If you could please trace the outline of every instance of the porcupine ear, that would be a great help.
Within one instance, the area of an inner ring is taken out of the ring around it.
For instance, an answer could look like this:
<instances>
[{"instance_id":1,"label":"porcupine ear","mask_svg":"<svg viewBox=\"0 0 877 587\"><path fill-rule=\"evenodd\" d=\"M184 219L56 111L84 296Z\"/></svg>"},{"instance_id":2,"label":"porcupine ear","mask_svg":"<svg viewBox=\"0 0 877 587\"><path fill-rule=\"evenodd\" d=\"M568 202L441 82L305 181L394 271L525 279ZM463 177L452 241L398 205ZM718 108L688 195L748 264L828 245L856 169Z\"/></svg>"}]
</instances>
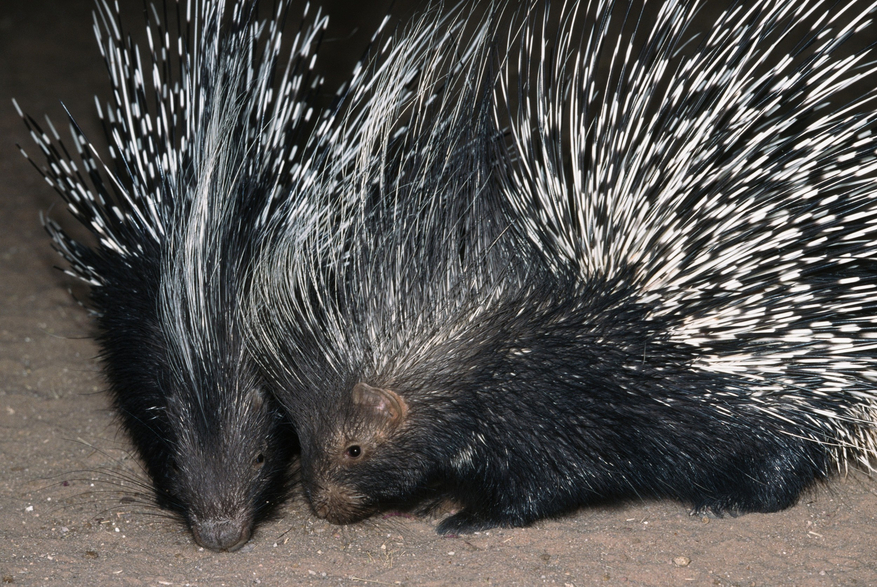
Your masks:
<instances>
[{"instance_id":1,"label":"porcupine ear","mask_svg":"<svg viewBox=\"0 0 877 587\"><path fill-rule=\"evenodd\" d=\"M373 387L364 383L357 383L352 390L352 396L354 404L369 409L375 416L384 420L389 427L396 427L404 421L408 411L407 404L401 396L390 390Z\"/></svg>"},{"instance_id":2,"label":"porcupine ear","mask_svg":"<svg viewBox=\"0 0 877 587\"><path fill-rule=\"evenodd\" d=\"M257 410L261 410L265 402L265 398L263 390L258 386L254 386L248 390L246 396L248 401L251 402L251 409Z\"/></svg>"}]
</instances>

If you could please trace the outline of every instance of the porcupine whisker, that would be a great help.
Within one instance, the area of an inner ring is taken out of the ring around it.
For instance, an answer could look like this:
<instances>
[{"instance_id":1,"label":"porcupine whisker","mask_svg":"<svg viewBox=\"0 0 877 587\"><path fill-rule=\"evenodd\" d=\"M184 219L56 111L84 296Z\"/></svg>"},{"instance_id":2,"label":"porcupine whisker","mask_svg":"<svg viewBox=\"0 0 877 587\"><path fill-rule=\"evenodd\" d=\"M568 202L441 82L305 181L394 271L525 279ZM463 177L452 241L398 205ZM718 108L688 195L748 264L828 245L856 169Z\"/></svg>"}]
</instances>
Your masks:
<instances>
[{"instance_id":1,"label":"porcupine whisker","mask_svg":"<svg viewBox=\"0 0 877 587\"><path fill-rule=\"evenodd\" d=\"M37 492L57 494L60 487L87 485L87 489L77 493L76 497L93 504L107 503L109 507L101 514L111 509L118 513L121 507L129 508L133 505L140 505L147 509L130 509L130 511L180 521L179 513L158 508L154 492L146 471L142 464L125 450L125 456L118 458L113 457L106 451L80 439L76 441L108 459L112 463L93 468L73 470L42 478L46 483ZM70 504L69 498L62 501L55 501L57 509L66 509ZM136 466L136 470L129 469L132 465Z\"/></svg>"}]
</instances>

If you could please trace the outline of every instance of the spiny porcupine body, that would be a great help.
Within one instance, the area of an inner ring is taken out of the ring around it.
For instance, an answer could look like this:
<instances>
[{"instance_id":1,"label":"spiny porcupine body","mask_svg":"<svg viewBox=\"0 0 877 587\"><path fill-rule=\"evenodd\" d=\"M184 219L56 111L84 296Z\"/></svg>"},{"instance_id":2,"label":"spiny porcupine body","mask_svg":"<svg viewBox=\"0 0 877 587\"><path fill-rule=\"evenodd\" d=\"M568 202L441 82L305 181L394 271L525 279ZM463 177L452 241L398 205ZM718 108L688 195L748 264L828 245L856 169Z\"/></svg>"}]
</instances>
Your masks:
<instances>
[{"instance_id":1,"label":"spiny porcupine body","mask_svg":"<svg viewBox=\"0 0 877 587\"><path fill-rule=\"evenodd\" d=\"M551 13L536 7L512 43L476 34L459 45L435 34L430 51L450 53L441 85L422 80L414 94L433 97L399 133L390 130L361 152L343 194L363 203L344 259L303 273L294 263L304 251L319 259L318 245L304 246L281 234L260 262L253 294L252 345L300 434L304 488L316 513L336 523L352 522L382 508L450 497L462 508L438 527L441 532L469 531L500 525L522 525L584 505L616 499L667 497L716 512L774 511L792 505L806 487L853 462L868 465L874 453L877 304L877 209L873 91L849 102L841 92L875 76L868 50L843 54L845 41L871 31L871 6L854 3L835 13L818 1L793 4L771 0L729 8L695 43L688 29L701 3L666 0L652 22L611 2L563 8L558 35L543 33ZM374 99L372 117L394 118L399 103ZM494 41L505 71L494 80L486 64ZM410 156L375 158L376 145L395 145ZM306 313L290 301L304 298L309 291L316 308Z\"/></svg>"},{"instance_id":2,"label":"spiny porcupine body","mask_svg":"<svg viewBox=\"0 0 877 587\"><path fill-rule=\"evenodd\" d=\"M281 51L281 30L290 2L278 2L270 19L259 21L254 3L247 0L192 2L182 5L172 1L146 9L149 48L144 54L123 34L117 8L98 2L94 28L112 83L113 103L97 107L104 126L111 162L107 165L71 118L71 131L78 157L68 153L49 122L54 137L45 134L31 117L25 119L48 164L41 172L67 203L72 215L96 236L94 247L73 240L51 219L44 224L73 275L89 283L103 362L116 409L153 481L159 504L183 515L199 545L216 550L236 550L248 540L255 524L271 512L285 495L295 437L244 349L241 302L247 269L257 247L261 226L274 199L287 197L286 188L297 175L307 175L307 162L296 161L297 136L315 123L307 100L320 81L311 73L314 53L327 19L309 15L286 53Z\"/></svg>"}]
</instances>

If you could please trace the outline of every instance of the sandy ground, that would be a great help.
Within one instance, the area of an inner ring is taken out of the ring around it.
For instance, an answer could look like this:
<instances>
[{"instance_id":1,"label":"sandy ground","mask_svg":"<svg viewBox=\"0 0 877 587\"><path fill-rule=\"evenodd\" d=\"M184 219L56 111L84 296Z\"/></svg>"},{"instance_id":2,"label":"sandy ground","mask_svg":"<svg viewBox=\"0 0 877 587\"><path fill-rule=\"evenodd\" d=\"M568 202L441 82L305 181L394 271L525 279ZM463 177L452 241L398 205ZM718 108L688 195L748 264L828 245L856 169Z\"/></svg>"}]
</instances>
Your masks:
<instances>
[{"instance_id":1,"label":"sandy ground","mask_svg":"<svg viewBox=\"0 0 877 587\"><path fill-rule=\"evenodd\" d=\"M15 149L16 141L35 151L8 98L14 96L35 116L48 111L56 121L64 120L58 100L62 98L89 133L97 135L92 95L107 88L90 27L90 0L44 0L25 2L0 1L0 259L0 572L3 585L275 585L667 585L766 586L877 585L877 482L858 474L837 480L808 494L798 506L777 514L718 519L692 517L681 504L652 502L581 511L576 515L523 529L493 531L460 538L441 538L434 533L435 520L388 516L341 528L314 518L297 493L276 519L259 526L252 541L239 552L221 555L196 547L184 525L151 505L147 483L111 413L95 358L90 318L66 291L77 285L52 266L60 263L40 225L39 213L57 205L52 216L63 218L57 198ZM330 69L346 72L387 7L377 4L367 15L353 3L334 2L328 11L336 17L327 42ZM140 27L138 0L127 0L126 22Z\"/></svg>"}]
</instances>

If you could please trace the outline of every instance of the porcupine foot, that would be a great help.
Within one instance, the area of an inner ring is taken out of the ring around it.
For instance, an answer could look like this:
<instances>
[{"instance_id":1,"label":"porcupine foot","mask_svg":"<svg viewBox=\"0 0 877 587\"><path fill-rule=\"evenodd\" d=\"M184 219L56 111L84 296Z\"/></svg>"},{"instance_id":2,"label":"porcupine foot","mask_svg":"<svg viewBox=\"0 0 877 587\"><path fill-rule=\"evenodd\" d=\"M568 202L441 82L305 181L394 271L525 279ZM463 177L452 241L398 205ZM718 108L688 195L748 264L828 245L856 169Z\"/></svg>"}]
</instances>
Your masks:
<instances>
[{"instance_id":1,"label":"porcupine foot","mask_svg":"<svg viewBox=\"0 0 877 587\"><path fill-rule=\"evenodd\" d=\"M782 448L754 462L752 458L743 458L727 470L733 473L712 480L701 486L712 487L693 496L693 514L711 513L719 517L727 514L733 516L749 513L767 513L779 511L792 506L797 502L801 494L818 480L825 477L828 458L824 451L815 443L802 440L800 445Z\"/></svg>"},{"instance_id":2,"label":"porcupine foot","mask_svg":"<svg viewBox=\"0 0 877 587\"><path fill-rule=\"evenodd\" d=\"M475 512L469 509L464 509L459 512L444 519L436 528L436 533L444 535L453 535L470 534L474 532L486 530L500 526L515 526L524 524L514 524L504 523Z\"/></svg>"},{"instance_id":3,"label":"porcupine foot","mask_svg":"<svg viewBox=\"0 0 877 587\"><path fill-rule=\"evenodd\" d=\"M465 503L457 513L442 520L436 528L437 534L450 535L468 534L500 527L510 528L528 526L540 518L555 515L570 508L560 505L567 502L565 497L554 494L544 495L541 499L533 496L528 500L508 500L509 496L517 490L508 486L509 495L495 496L487 501L494 506L487 506L483 503L460 500Z\"/></svg>"}]
</instances>

